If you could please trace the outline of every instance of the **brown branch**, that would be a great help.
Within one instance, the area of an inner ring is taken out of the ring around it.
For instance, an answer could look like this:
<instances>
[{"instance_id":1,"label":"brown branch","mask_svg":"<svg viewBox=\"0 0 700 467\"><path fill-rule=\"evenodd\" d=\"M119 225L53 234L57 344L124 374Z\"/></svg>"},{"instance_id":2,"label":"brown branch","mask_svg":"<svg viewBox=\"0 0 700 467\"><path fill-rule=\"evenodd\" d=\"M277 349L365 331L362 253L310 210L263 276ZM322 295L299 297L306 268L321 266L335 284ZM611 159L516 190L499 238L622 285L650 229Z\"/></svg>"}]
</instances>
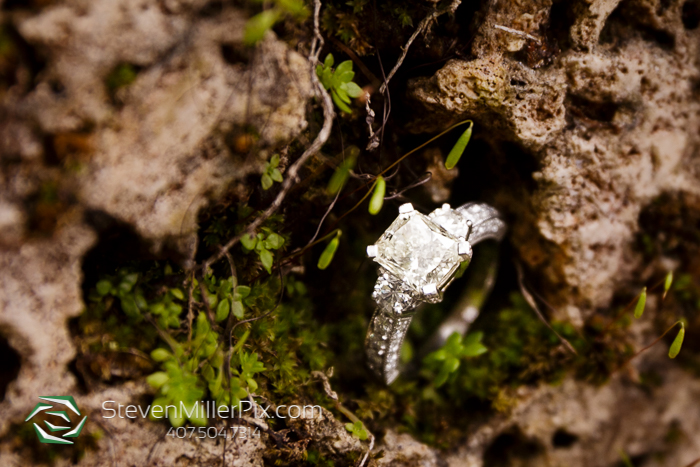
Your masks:
<instances>
[{"instance_id":1,"label":"brown branch","mask_svg":"<svg viewBox=\"0 0 700 467\"><path fill-rule=\"evenodd\" d=\"M461 3L461 0L454 0L447 6L440 9L436 9L424 18L420 23L403 48L403 51L397 62L378 91L383 94L387 88L389 82L402 64L406 57L410 47L420 33L421 33L429 27L430 23L440 16L446 13L454 13Z\"/></svg>"},{"instance_id":2,"label":"brown branch","mask_svg":"<svg viewBox=\"0 0 700 467\"><path fill-rule=\"evenodd\" d=\"M252 233L267 219L278 210L291 188L298 180L298 172L311 156L317 153L329 138L334 116L333 104L330 96L319 81L315 71L315 67L323 44L323 40L319 28L320 0L314 0L314 38L308 59L309 63L309 69L312 85L315 89L317 96L321 98L324 116L323 126L312 143L297 160L288 169L279 193L269 207L240 233L232 238L220 248L219 252L213 255L203 263L202 268L205 274L210 268L212 264L223 258L230 249L239 242L243 235Z\"/></svg>"}]
</instances>

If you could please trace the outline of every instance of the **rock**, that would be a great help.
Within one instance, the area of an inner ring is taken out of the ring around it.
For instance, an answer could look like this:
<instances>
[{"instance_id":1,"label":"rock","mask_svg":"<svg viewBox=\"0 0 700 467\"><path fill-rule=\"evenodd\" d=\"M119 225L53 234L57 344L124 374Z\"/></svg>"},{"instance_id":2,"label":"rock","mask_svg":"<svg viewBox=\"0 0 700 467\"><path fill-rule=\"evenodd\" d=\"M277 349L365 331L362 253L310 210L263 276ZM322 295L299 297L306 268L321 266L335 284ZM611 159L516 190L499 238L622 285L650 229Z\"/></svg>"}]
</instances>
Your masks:
<instances>
[{"instance_id":1,"label":"rock","mask_svg":"<svg viewBox=\"0 0 700 467\"><path fill-rule=\"evenodd\" d=\"M21 357L21 367L17 379L8 386L5 398L0 404L3 416L0 422L0 433L5 434L11 423L24 420L37 402L36 396L70 393L75 386L75 379L66 367L76 354L67 326L67 320L80 314L83 310L81 285L82 279L81 258L97 239L94 233L84 225L77 223L59 228L54 237L26 242L18 249L0 252L0 331Z\"/></svg>"},{"instance_id":2,"label":"rock","mask_svg":"<svg viewBox=\"0 0 700 467\"><path fill-rule=\"evenodd\" d=\"M11 424L23 421L40 395L74 393L76 381L67 366L76 353L67 328L67 320L83 312L81 259L97 239L86 212L99 213L128 225L157 253L165 245L177 248L185 258L193 256L197 211L225 191L247 196L246 176L259 176L271 151L284 145L306 128L306 104L311 95L310 68L306 59L269 33L253 53L241 44L246 15L227 6L214 14L202 10L210 1L105 0L87 2L67 0L36 9L7 13L22 41L46 63L34 78L30 64L19 61L16 82L3 91L0 116L0 265L0 331L21 358L21 368L1 404L0 435L6 435ZM111 448L116 455L139 443L127 462L140 464L162 429L146 422L135 425L121 423L112 427ZM212 447L203 458L197 443L164 440L162 458L167 465L184 460L193 465L220 459L221 449ZM109 465L109 458L88 456L83 465ZM236 465L256 457L239 451ZM111 83L114 73L125 73L126 82ZM111 391L139 396L128 388L115 387ZM8 465L14 457L5 450L1 464ZM86 397L78 401L93 407ZM255 157L248 157L253 144Z\"/></svg>"},{"instance_id":3,"label":"rock","mask_svg":"<svg viewBox=\"0 0 700 467\"><path fill-rule=\"evenodd\" d=\"M516 47L510 43L521 37L493 27L496 23L540 38L540 44L526 39L521 47L539 47L547 43L546 30L563 27L560 22L548 24L550 1L491 4L484 13L486 19L473 43L474 60L451 60L432 77L409 80L408 95L425 119L419 117L410 124L413 131L436 131L468 117L475 120L474 138L514 142L520 149L534 157L539 167L532 175L538 188L524 196L522 191L501 190L496 203L514 219L511 240L531 272L547 280L541 285L548 300L559 310L555 315L561 319L580 315L586 318L599 308L609 305L616 291L637 277L641 258L634 245L640 211L664 191L698 193L700 185L697 171L691 169L700 139L700 104L697 98L699 30L683 27L681 1L660 3L637 1L623 3L611 14L618 2L608 1L581 2L569 8L574 20L551 65L531 68L525 56L512 52ZM534 25L522 25L519 19L532 16Z\"/></svg>"}]
</instances>

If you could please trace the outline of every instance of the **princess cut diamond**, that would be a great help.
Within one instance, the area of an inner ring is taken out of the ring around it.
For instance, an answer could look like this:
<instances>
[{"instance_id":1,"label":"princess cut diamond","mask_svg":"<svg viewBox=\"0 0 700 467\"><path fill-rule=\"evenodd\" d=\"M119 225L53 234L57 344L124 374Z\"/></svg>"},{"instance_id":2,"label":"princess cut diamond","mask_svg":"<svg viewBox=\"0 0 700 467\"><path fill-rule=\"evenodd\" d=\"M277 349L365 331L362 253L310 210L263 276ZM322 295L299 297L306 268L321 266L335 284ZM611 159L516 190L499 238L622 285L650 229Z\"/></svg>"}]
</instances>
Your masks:
<instances>
[{"instance_id":1,"label":"princess cut diamond","mask_svg":"<svg viewBox=\"0 0 700 467\"><path fill-rule=\"evenodd\" d=\"M426 285L434 285L438 290L450 279L462 260L458 253L458 239L423 214L415 211L398 217L377 242L377 255L374 260L399 279L404 281L420 294Z\"/></svg>"}]
</instances>

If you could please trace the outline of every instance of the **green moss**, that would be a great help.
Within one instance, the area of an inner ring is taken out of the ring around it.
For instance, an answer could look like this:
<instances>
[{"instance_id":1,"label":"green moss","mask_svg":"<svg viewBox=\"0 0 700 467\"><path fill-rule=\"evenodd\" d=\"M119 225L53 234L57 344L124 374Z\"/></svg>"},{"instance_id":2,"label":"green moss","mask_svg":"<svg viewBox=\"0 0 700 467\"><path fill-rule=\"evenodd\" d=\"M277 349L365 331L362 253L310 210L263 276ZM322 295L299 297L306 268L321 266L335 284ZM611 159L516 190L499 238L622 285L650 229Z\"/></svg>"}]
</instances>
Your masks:
<instances>
[{"instance_id":1,"label":"green moss","mask_svg":"<svg viewBox=\"0 0 700 467\"><path fill-rule=\"evenodd\" d=\"M105 83L108 93L113 99L117 90L118 90L131 84L135 81L139 70L135 65L127 63L121 63L114 68L105 78Z\"/></svg>"}]
</instances>

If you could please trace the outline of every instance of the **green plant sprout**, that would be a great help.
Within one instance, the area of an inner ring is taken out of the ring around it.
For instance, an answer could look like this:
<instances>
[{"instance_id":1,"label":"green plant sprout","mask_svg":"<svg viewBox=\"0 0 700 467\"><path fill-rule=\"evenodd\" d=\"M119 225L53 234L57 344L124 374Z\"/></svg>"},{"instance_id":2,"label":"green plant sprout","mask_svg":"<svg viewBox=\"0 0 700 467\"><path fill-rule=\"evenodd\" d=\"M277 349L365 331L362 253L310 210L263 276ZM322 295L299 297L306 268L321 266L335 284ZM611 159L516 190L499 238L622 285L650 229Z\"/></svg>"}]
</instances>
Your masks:
<instances>
[{"instance_id":1,"label":"green plant sprout","mask_svg":"<svg viewBox=\"0 0 700 467\"><path fill-rule=\"evenodd\" d=\"M266 163L261 179L261 184L263 189L267 190L272 187L274 181L275 182L281 183L283 180L282 174L278 168L280 160L280 156L276 154L272 156L269 162Z\"/></svg>"},{"instance_id":2,"label":"green plant sprout","mask_svg":"<svg viewBox=\"0 0 700 467\"><path fill-rule=\"evenodd\" d=\"M284 238L278 234L272 231L268 228L262 228L262 232L254 236L252 234L244 235L241 239L241 243L244 249L248 251L255 251L259 256L261 262L266 271L271 274L274 260L273 253L269 250L276 250L280 248L284 245Z\"/></svg>"},{"instance_id":3,"label":"green plant sprout","mask_svg":"<svg viewBox=\"0 0 700 467\"><path fill-rule=\"evenodd\" d=\"M369 181L356 190L369 186L368 190L365 194L355 205L340 216L335 222L334 227L343 219L358 208L367 198L371 193L378 197L376 194L376 190L378 182L378 178L382 176L409 156L419 150L446 134L456 128L465 124L469 124L470 126L474 123L470 120L465 120L455 124L411 150L383 169L377 176L373 182ZM378 200L375 200L375 205L372 209L374 210L379 202ZM454 155L453 160L456 165L458 159L454 160ZM460 139L463 141L464 133ZM464 143L464 147L466 147L466 143ZM380 205L378 209L382 209ZM461 157L461 152L458 156Z\"/></svg>"},{"instance_id":4,"label":"green plant sprout","mask_svg":"<svg viewBox=\"0 0 700 467\"><path fill-rule=\"evenodd\" d=\"M368 210L371 215L375 215L379 213L383 205L386 189L386 182L382 175L379 175L376 180L372 196L370 199Z\"/></svg>"},{"instance_id":5,"label":"green plant sprout","mask_svg":"<svg viewBox=\"0 0 700 467\"><path fill-rule=\"evenodd\" d=\"M107 76L105 80L105 84L109 93L112 98L118 89L128 86L136 80L138 71L134 66L128 63L121 63L114 68Z\"/></svg>"},{"instance_id":6,"label":"green plant sprout","mask_svg":"<svg viewBox=\"0 0 700 467\"><path fill-rule=\"evenodd\" d=\"M273 27L275 23L287 16L292 16L299 20L304 19L309 13L301 0L274 0L272 8L263 11L250 18L247 22L245 28L243 41L246 46L253 46L263 39L265 33Z\"/></svg>"},{"instance_id":7,"label":"green plant sprout","mask_svg":"<svg viewBox=\"0 0 700 467\"><path fill-rule=\"evenodd\" d=\"M475 357L487 352L488 349L481 343L483 336L483 332L476 332L463 336L459 333L455 331L447 340L444 346L438 350L431 353L426 356L423 361L426 368L431 371L438 374L433 381L435 387L439 387L443 385L447 382L449 376L457 371L463 358Z\"/></svg>"},{"instance_id":8,"label":"green plant sprout","mask_svg":"<svg viewBox=\"0 0 700 467\"><path fill-rule=\"evenodd\" d=\"M346 423L345 426L346 430L352 434L355 437L362 441L367 440L369 435L362 422L358 420L353 423Z\"/></svg>"},{"instance_id":9,"label":"green plant sprout","mask_svg":"<svg viewBox=\"0 0 700 467\"><path fill-rule=\"evenodd\" d=\"M647 289L648 288L644 287L641 292L638 299L637 304L636 303L634 314L635 318L640 319L645 309L646 300L647 296Z\"/></svg>"},{"instance_id":10,"label":"green plant sprout","mask_svg":"<svg viewBox=\"0 0 700 467\"><path fill-rule=\"evenodd\" d=\"M335 195L342 189L350 175L350 171L355 167L356 161L359 154L359 148L356 146L350 146L347 150L348 155L337 167L328 183L327 189L327 193L331 195Z\"/></svg>"},{"instance_id":11,"label":"green plant sprout","mask_svg":"<svg viewBox=\"0 0 700 467\"><path fill-rule=\"evenodd\" d=\"M329 91L334 102L339 109L349 114L353 112L348 105L351 104L351 98L358 98L362 93L362 89L355 83L352 80L355 74L352 70L353 64L350 59L339 64L335 70L332 68L334 63L334 58L332 54L328 54L325 59L323 64L317 65L316 72L324 88Z\"/></svg>"},{"instance_id":12,"label":"green plant sprout","mask_svg":"<svg viewBox=\"0 0 700 467\"><path fill-rule=\"evenodd\" d=\"M342 234L342 230L337 230L337 233L325 248L318 260L317 267L321 270L325 270L330 264L339 245L339 239Z\"/></svg>"},{"instance_id":13,"label":"green plant sprout","mask_svg":"<svg viewBox=\"0 0 700 467\"><path fill-rule=\"evenodd\" d=\"M678 356L682 346L685 334L685 324L683 321L679 320L670 327L659 337L653 342L636 353L632 358L635 357L644 351L650 348L658 342L677 325L681 327L676 337L669 348L668 356L672 359ZM647 287L644 287L637 298L634 313L634 317L638 319L642 317L645 307L647 296ZM662 300L665 298L673 283L673 272L669 270L663 282L664 289L663 291ZM653 289L662 284L660 283L651 288Z\"/></svg>"},{"instance_id":14,"label":"green plant sprout","mask_svg":"<svg viewBox=\"0 0 700 467\"><path fill-rule=\"evenodd\" d=\"M144 313L149 312L154 316L159 326L164 329L175 328L180 325L179 316L183 309L181 304L176 302L185 300L183 292L177 288L171 288L157 300L149 304L145 299L143 290L137 286L139 274L124 269L118 273L117 277L111 277L100 280L96 285L95 289L99 298L111 297L118 298L122 309L127 316L141 322Z\"/></svg>"},{"instance_id":15,"label":"green plant sprout","mask_svg":"<svg viewBox=\"0 0 700 467\"><path fill-rule=\"evenodd\" d=\"M446 159L445 164L445 168L449 170L455 167L459 161L462 156L471 137L473 125L473 122L469 121L469 125L460 137L449 153Z\"/></svg>"}]
</instances>

